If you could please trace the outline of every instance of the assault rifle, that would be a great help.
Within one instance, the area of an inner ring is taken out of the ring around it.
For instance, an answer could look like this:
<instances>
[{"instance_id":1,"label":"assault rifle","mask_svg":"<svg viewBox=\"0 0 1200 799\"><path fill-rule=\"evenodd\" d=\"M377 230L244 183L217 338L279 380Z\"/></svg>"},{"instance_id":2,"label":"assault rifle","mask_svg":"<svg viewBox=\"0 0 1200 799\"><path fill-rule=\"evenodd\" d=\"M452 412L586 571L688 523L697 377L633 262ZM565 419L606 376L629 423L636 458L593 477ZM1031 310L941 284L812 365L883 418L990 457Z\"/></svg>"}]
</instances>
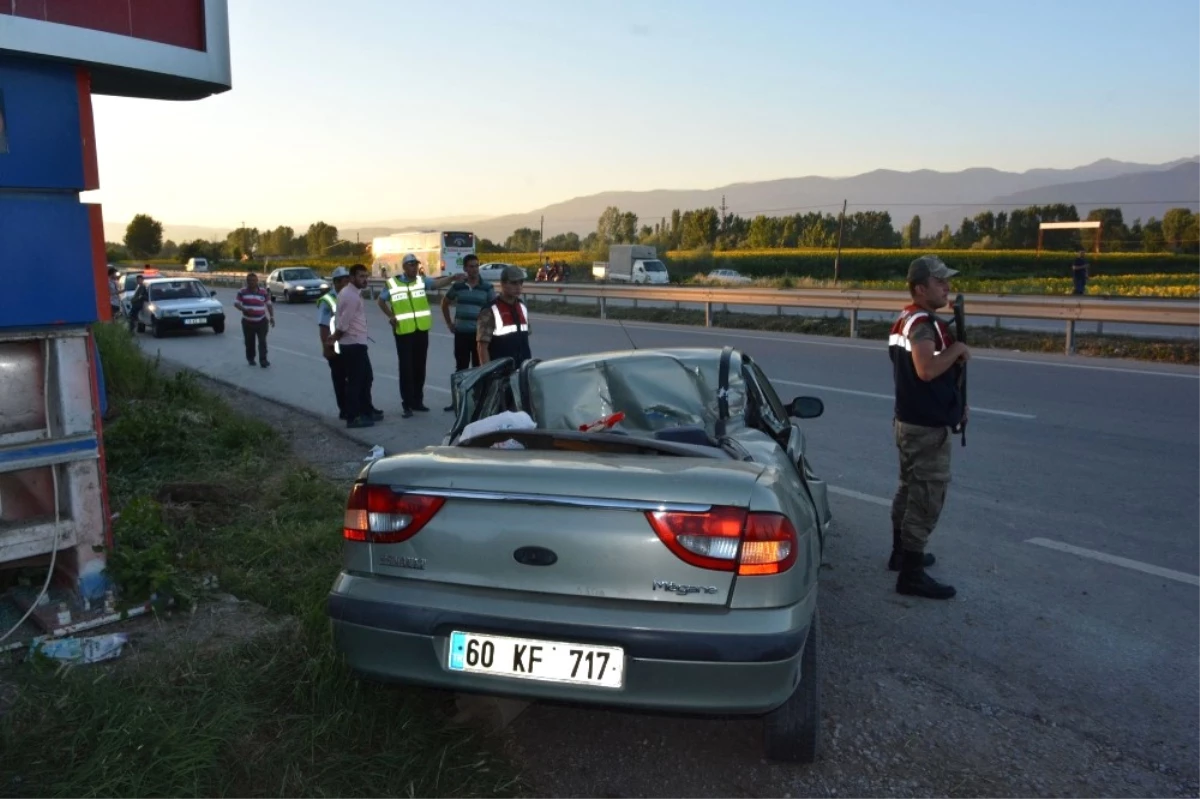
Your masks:
<instances>
[{"instance_id":1,"label":"assault rifle","mask_svg":"<svg viewBox=\"0 0 1200 799\"><path fill-rule=\"evenodd\" d=\"M965 343L965 325L964 298L962 294L958 294L953 304L955 331L955 340ZM966 413L967 400L966 364L958 364L957 386L961 396L964 409ZM961 446L965 447L966 443L965 436L966 421L965 417L953 431L961 433Z\"/></svg>"}]
</instances>

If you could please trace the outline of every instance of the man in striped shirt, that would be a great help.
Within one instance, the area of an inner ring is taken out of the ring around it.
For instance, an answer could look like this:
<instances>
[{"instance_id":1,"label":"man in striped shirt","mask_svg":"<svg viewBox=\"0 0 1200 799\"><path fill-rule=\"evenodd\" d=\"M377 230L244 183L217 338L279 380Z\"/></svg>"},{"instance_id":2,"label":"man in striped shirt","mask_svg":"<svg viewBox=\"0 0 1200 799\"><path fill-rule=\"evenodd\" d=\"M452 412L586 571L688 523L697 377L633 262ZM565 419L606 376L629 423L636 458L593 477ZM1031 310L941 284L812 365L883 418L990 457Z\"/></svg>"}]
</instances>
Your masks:
<instances>
[{"instance_id":1,"label":"man in striped shirt","mask_svg":"<svg viewBox=\"0 0 1200 799\"><path fill-rule=\"evenodd\" d=\"M459 371L480 365L476 343L477 320L481 311L495 299L496 293L491 284L480 277L480 266L478 257L472 253L463 258L465 281L452 284L442 297L441 308L445 322L454 339L455 370ZM455 409L452 403L443 409L450 412ZM450 309L451 305L456 306L452 320Z\"/></svg>"},{"instance_id":2,"label":"man in striped shirt","mask_svg":"<svg viewBox=\"0 0 1200 799\"><path fill-rule=\"evenodd\" d=\"M262 368L268 368L267 347L268 319L270 327L274 327L275 323L273 308L268 292L260 286L257 274L249 271L246 278L246 286L237 292L234 307L242 312L242 325L247 363L252 367L255 363L255 344L257 340L258 362Z\"/></svg>"}]
</instances>

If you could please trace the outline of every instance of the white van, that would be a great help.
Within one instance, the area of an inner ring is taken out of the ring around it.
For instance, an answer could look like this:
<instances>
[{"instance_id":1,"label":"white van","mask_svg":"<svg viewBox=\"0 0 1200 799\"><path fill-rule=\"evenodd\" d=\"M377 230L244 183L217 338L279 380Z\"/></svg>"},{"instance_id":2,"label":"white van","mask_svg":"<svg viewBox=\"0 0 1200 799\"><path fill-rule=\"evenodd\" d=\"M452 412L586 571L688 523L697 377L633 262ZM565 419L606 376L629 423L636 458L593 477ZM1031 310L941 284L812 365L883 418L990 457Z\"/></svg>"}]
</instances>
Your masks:
<instances>
[{"instance_id":1,"label":"white van","mask_svg":"<svg viewBox=\"0 0 1200 799\"><path fill-rule=\"evenodd\" d=\"M188 260L186 266L186 271L191 272L209 272L209 265L207 259L193 257Z\"/></svg>"}]
</instances>

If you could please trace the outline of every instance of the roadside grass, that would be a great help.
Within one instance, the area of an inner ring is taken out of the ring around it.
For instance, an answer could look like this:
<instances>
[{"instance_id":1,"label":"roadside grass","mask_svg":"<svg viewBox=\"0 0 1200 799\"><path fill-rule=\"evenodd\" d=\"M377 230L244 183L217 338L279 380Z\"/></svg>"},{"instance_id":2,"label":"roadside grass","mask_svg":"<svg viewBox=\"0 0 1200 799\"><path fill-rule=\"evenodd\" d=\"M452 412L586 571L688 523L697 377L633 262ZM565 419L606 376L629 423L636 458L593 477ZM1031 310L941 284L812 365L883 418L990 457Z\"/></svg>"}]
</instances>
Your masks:
<instances>
[{"instance_id":1,"label":"roadside grass","mask_svg":"<svg viewBox=\"0 0 1200 799\"><path fill-rule=\"evenodd\" d=\"M1200 341L1185 339L1154 339L1103 334L1076 333L1074 340L1076 354L1100 357L1127 358L1179 364L1200 364ZM719 310L714 304L712 327L844 337L849 337L850 325L848 318L743 313ZM967 343L973 347L1035 352L1062 353L1065 349L1065 335L982 326L967 326ZM704 311L696 309L643 308L609 305L606 312L608 318L669 324L704 326ZM592 318L600 318L596 305L542 300L529 296L524 300L535 312ZM864 339L886 341L890 328L889 322L859 321L858 336Z\"/></svg>"},{"instance_id":2,"label":"roadside grass","mask_svg":"<svg viewBox=\"0 0 1200 799\"><path fill-rule=\"evenodd\" d=\"M96 329L109 395L119 415L104 431L112 509L122 514L114 526L115 549L109 565L130 602L145 599L151 591L176 599L175 615L203 596L202 578L215 574L222 590L297 619L290 631L218 649L175 651L157 658L65 669L39 657L10 671L20 693L0 722L0 795L155 796L369 795L474 796L511 795L521 789L508 763L472 730L448 725L437 693L359 679L334 654L323 602L339 565L345 491L290 456L286 442L267 425L236 413L185 374L165 377L118 325L97 325Z\"/></svg>"}]
</instances>

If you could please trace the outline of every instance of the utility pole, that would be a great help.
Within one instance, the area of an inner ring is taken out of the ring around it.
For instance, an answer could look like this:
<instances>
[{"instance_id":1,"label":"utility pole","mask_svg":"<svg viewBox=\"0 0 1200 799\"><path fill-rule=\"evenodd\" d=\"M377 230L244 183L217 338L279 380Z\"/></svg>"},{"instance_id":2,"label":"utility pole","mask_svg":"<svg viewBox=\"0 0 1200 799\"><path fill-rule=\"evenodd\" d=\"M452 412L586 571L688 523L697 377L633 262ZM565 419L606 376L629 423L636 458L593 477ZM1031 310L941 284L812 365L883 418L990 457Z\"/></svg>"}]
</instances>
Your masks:
<instances>
[{"instance_id":1,"label":"utility pole","mask_svg":"<svg viewBox=\"0 0 1200 799\"><path fill-rule=\"evenodd\" d=\"M837 253L835 258L834 277L835 284L839 281L840 273L840 254L842 246L844 223L845 213L848 201L844 199L843 206L839 222Z\"/></svg>"},{"instance_id":2,"label":"utility pole","mask_svg":"<svg viewBox=\"0 0 1200 799\"><path fill-rule=\"evenodd\" d=\"M538 250L540 256L544 251L544 215L540 216L539 233L539 243Z\"/></svg>"},{"instance_id":3,"label":"utility pole","mask_svg":"<svg viewBox=\"0 0 1200 799\"><path fill-rule=\"evenodd\" d=\"M725 228L727 205L726 207L725 195L722 195L721 210L721 220L722 228Z\"/></svg>"}]
</instances>

